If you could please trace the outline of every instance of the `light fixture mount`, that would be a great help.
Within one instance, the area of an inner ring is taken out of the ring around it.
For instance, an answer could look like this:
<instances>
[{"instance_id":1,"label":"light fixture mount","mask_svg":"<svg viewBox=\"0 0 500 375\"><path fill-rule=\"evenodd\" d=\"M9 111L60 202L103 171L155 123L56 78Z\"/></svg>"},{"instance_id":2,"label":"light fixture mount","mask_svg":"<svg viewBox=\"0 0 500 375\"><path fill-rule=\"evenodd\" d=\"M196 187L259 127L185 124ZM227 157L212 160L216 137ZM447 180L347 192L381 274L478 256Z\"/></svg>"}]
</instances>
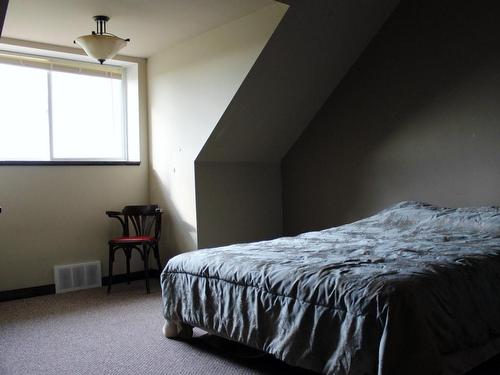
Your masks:
<instances>
[{"instance_id":1,"label":"light fixture mount","mask_svg":"<svg viewBox=\"0 0 500 375\"><path fill-rule=\"evenodd\" d=\"M106 22L108 22L110 18L107 16L102 15L98 15L93 17L94 21L96 21L97 26L96 28L97 30L97 34L102 35L102 34L106 34ZM93 34L96 33L96 32L92 32Z\"/></svg>"},{"instance_id":2,"label":"light fixture mount","mask_svg":"<svg viewBox=\"0 0 500 375\"><path fill-rule=\"evenodd\" d=\"M99 15L92 17L96 23L96 31L94 31L89 35L82 36L77 38L74 43L79 45L90 57L94 58L103 64L105 60L113 58L122 48L126 46L130 39L121 38L113 34L107 32L106 24L110 18L104 15Z\"/></svg>"}]
</instances>

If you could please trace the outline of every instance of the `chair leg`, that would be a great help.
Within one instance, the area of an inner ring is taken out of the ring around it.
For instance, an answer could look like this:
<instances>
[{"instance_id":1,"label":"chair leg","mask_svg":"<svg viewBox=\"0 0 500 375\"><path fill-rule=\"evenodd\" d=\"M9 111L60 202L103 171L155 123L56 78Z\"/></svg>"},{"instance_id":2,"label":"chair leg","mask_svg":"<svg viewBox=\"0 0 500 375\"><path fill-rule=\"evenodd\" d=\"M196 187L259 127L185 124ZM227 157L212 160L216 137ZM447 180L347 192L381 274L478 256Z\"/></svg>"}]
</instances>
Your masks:
<instances>
[{"instance_id":1,"label":"chair leg","mask_svg":"<svg viewBox=\"0 0 500 375\"><path fill-rule=\"evenodd\" d=\"M144 261L144 269L146 285L147 292L148 294L150 293L149 276L149 246L146 244L143 245Z\"/></svg>"},{"instance_id":2,"label":"chair leg","mask_svg":"<svg viewBox=\"0 0 500 375\"><path fill-rule=\"evenodd\" d=\"M126 270L127 280L127 284L130 284L130 268L131 250L133 250L129 248L125 248L124 250L126 257Z\"/></svg>"},{"instance_id":3,"label":"chair leg","mask_svg":"<svg viewBox=\"0 0 500 375\"><path fill-rule=\"evenodd\" d=\"M160 274L162 271L162 269L159 255L159 251L158 244L155 244L153 250L154 248L154 255L156 259L158 270Z\"/></svg>"},{"instance_id":4,"label":"chair leg","mask_svg":"<svg viewBox=\"0 0 500 375\"><path fill-rule=\"evenodd\" d=\"M114 250L112 245L109 245L109 257L108 264L109 262L108 280L108 284L107 293L109 294L111 290L112 280L113 270L114 254Z\"/></svg>"}]
</instances>

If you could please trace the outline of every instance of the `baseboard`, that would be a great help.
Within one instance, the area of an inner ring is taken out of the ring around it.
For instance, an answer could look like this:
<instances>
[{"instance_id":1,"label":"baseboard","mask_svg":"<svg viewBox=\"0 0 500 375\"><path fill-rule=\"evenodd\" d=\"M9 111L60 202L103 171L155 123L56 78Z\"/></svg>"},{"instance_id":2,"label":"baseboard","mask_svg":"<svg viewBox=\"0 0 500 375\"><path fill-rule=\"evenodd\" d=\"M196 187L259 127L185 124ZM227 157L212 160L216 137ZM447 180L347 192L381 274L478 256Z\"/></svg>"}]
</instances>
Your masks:
<instances>
[{"instance_id":1,"label":"baseboard","mask_svg":"<svg viewBox=\"0 0 500 375\"><path fill-rule=\"evenodd\" d=\"M0 302L15 300L19 299L28 298L46 295L55 294L55 284L48 284L50 285L45 285L26 288L3 291L0 291ZM144 271L138 271L136 272L131 272L130 277L130 281L140 280L144 279ZM113 275L113 284L122 283L127 282L127 278L126 274ZM160 274L159 270L150 270L149 273L150 278L159 278ZM102 282L103 286L108 285L108 276L102 277Z\"/></svg>"},{"instance_id":2,"label":"baseboard","mask_svg":"<svg viewBox=\"0 0 500 375\"><path fill-rule=\"evenodd\" d=\"M8 301L13 300L40 296L52 294L55 294L55 284L48 284L50 285L45 285L26 288L11 290L4 291L0 291L0 302Z\"/></svg>"}]
</instances>

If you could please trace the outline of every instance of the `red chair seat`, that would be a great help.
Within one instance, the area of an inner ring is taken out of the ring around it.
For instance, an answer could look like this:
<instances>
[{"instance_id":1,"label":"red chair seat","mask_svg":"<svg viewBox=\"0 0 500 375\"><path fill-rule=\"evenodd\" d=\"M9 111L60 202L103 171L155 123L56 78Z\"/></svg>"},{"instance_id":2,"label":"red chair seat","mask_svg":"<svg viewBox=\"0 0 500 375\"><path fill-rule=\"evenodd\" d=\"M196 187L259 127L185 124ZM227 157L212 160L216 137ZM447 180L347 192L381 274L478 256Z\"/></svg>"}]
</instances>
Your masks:
<instances>
[{"instance_id":1,"label":"red chair seat","mask_svg":"<svg viewBox=\"0 0 500 375\"><path fill-rule=\"evenodd\" d=\"M117 237L113 239L109 242L119 244L138 243L149 242L154 242L156 241L155 237L149 236L130 236L126 237L124 236L120 236L122 237Z\"/></svg>"}]
</instances>

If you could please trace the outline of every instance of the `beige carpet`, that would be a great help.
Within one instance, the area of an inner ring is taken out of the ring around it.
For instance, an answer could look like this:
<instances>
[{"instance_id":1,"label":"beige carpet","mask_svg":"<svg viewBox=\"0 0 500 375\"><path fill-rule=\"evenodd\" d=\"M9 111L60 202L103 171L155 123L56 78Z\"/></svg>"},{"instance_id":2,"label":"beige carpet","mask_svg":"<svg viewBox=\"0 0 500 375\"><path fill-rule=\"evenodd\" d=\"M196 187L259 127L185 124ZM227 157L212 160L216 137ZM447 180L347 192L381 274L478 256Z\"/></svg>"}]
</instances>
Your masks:
<instances>
[{"instance_id":1,"label":"beige carpet","mask_svg":"<svg viewBox=\"0 0 500 375\"><path fill-rule=\"evenodd\" d=\"M289 367L270 357L230 342L208 335L199 330L195 330L196 337L189 342L164 339L161 333L162 323L160 290L156 282L150 295L145 294L144 283L139 281L128 285L124 284L114 285L111 295L107 295L104 288L0 303L0 375L101 374L199 374L203 375L256 374L306 374L307 372ZM500 374L500 362L497 358L469 375Z\"/></svg>"},{"instance_id":2,"label":"beige carpet","mask_svg":"<svg viewBox=\"0 0 500 375\"><path fill-rule=\"evenodd\" d=\"M104 288L5 302L0 303L0 375L99 374L193 374L202 375L295 373L300 374L306 373L290 368L269 357L262 357L258 353L209 335L201 336L205 333L195 329L195 338L189 342L169 340L161 335L162 322L160 289L156 281L150 280L155 284L150 295L146 295L143 281L134 282L130 285L122 284L114 285L112 292L108 297Z\"/></svg>"}]
</instances>

